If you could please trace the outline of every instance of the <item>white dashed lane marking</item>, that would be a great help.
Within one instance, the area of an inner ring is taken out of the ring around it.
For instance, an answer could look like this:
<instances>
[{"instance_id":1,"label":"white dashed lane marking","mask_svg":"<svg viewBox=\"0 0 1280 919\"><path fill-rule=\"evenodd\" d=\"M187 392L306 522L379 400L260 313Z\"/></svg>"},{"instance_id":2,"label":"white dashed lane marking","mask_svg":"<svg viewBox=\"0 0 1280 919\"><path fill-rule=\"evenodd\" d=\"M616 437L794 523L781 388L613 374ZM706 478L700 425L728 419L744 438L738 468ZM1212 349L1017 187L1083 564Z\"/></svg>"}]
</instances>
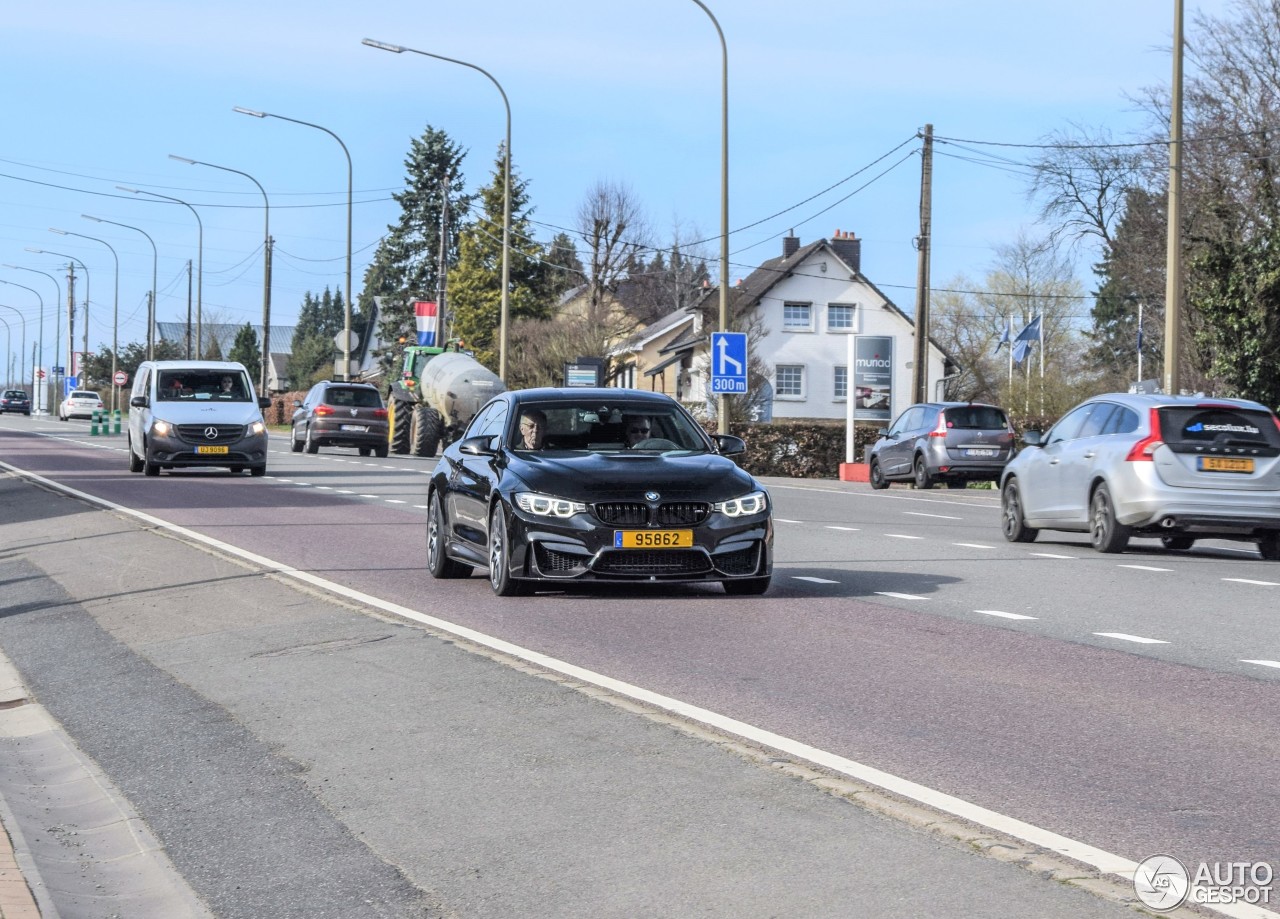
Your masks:
<instances>
[{"instance_id":1,"label":"white dashed lane marking","mask_svg":"<svg viewBox=\"0 0 1280 919\"><path fill-rule=\"evenodd\" d=\"M1130 569L1157 572L1168 572L1174 570L1166 568L1134 564L1122 564L1117 567L1127 568Z\"/></svg>"},{"instance_id":2,"label":"white dashed lane marking","mask_svg":"<svg viewBox=\"0 0 1280 919\"><path fill-rule=\"evenodd\" d=\"M833 530L851 532L858 532L860 528L832 525L828 525L824 528Z\"/></svg>"},{"instance_id":3,"label":"white dashed lane marking","mask_svg":"<svg viewBox=\"0 0 1280 919\"><path fill-rule=\"evenodd\" d=\"M1165 644L1169 643L1168 641L1138 636L1130 635L1125 633L1103 632L1094 632L1094 636L1113 638L1119 640L1127 641L1144 644Z\"/></svg>"},{"instance_id":4,"label":"white dashed lane marking","mask_svg":"<svg viewBox=\"0 0 1280 919\"><path fill-rule=\"evenodd\" d=\"M1247 584L1261 586L1280 586L1280 583L1267 581L1238 578L1221 578L1224 581Z\"/></svg>"},{"instance_id":5,"label":"white dashed lane marking","mask_svg":"<svg viewBox=\"0 0 1280 919\"><path fill-rule=\"evenodd\" d=\"M792 579L820 584L836 584L840 583L839 581L817 577L809 576L794 576Z\"/></svg>"},{"instance_id":6,"label":"white dashed lane marking","mask_svg":"<svg viewBox=\"0 0 1280 919\"><path fill-rule=\"evenodd\" d=\"M883 534L890 538L913 540L923 539L924 537L914 535L896 534Z\"/></svg>"},{"instance_id":7,"label":"white dashed lane marking","mask_svg":"<svg viewBox=\"0 0 1280 919\"><path fill-rule=\"evenodd\" d=\"M1280 668L1280 661L1262 660L1249 660L1247 659L1240 662L1275 668Z\"/></svg>"},{"instance_id":8,"label":"white dashed lane marking","mask_svg":"<svg viewBox=\"0 0 1280 919\"><path fill-rule=\"evenodd\" d=\"M1036 620L1037 617L995 610L975 610L975 612L986 615L1013 620Z\"/></svg>"},{"instance_id":9,"label":"white dashed lane marking","mask_svg":"<svg viewBox=\"0 0 1280 919\"><path fill-rule=\"evenodd\" d=\"M1030 553L1032 556L1045 558L1071 560L1072 560L1076 557L1057 554L1043 553L1034 552L1036 553Z\"/></svg>"},{"instance_id":10,"label":"white dashed lane marking","mask_svg":"<svg viewBox=\"0 0 1280 919\"><path fill-rule=\"evenodd\" d=\"M979 549L994 549L995 547L990 545L966 543L953 543L954 546L961 547L965 547Z\"/></svg>"},{"instance_id":11,"label":"white dashed lane marking","mask_svg":"<svg viewBox=\"0 0 1280 919\"><path fill-rule=\"evenodd\" d=\"M913 516L935 518L935 519L958 520L964 519L959 517L944 515L908 511L903 514Z\"/></svg>"},{"instance_id":12,"label":"white dashed lane marking","mask_svg":"<svg viewBox=\"0 0 1280 919\"><path fill-rule=\"evenodd\" d=\"M905 593L878 591L877 594L888 597L907 600L926 600L929 598L922 596L909 594Z\"/></svg>"}]
</instances>

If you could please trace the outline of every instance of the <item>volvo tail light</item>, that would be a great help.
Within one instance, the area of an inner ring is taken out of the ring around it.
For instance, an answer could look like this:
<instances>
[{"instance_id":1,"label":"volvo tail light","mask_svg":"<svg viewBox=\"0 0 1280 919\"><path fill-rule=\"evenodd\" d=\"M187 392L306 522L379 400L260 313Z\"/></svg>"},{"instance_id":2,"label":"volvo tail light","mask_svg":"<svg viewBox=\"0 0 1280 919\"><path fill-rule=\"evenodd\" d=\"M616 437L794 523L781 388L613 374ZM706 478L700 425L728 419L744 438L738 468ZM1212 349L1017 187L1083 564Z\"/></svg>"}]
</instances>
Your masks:
<instances>
[{"instance_id":1,"label":"volvo tail light","mask_svg":"<svg viewBox=\"0 0 1280 919\"><path fill-rule=\"evenodd\" d=\"M1152 408L1149 415L1150 433L1134 444L1126 457L1126 461L1153 461L1153 453L1164 444L1162 439L1158 409Z\"/></svg>"}]
</instances>

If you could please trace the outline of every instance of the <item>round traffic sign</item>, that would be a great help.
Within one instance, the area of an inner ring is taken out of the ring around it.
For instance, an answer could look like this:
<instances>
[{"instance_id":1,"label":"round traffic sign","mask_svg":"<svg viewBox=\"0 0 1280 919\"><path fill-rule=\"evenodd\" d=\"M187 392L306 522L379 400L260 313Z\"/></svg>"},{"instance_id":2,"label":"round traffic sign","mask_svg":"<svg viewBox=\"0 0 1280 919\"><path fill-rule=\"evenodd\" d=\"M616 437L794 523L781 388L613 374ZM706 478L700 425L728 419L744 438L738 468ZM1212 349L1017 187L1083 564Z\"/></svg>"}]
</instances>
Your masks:
<instances>
[{"instance_id":1,"label":"round traffic sign","mask_svg":"<svg viewBox=\"0 0 1280 919\"><path fill-rule=\"evenodd\" d=\"M124 386L128 380L128 375L123 371L118 371L114 374L113 379L116 386Z\"/></svg>"}]
</instances>

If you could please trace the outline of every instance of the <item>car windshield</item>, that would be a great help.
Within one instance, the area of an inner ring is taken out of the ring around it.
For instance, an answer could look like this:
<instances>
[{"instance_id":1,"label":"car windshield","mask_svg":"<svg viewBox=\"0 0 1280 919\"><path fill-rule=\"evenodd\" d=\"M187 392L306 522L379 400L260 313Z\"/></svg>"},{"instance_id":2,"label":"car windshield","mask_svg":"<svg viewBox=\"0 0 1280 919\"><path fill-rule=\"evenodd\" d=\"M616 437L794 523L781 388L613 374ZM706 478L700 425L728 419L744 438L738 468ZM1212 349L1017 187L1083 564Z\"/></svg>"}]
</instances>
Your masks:
<instances>
[{"instance_id":1,"label":"car windshield","mask_svg":"<svg viewBox=\"0 0 1280 919\"><path fill-rule=\"evenodd\" d=\"M376 408L383 407L380 395L376 389L368 388L331 388L326 391L324 402L333 406L352 407L369 407Z\"/></svg>"},{"instance_id":2,"label":"car windshield","mask_svg":"<svg viewBox=\"0 0 1280 919\"><path fill-rule=\"evenodd\" d=\"M164 371L159 376L158 398L162 401L201 401L206 400L244 402L251 401L251 389L243 372L234 370L196 370L185 369Z\"/></svg>"},{"instance_id":3,"label":"car windshield","mask_svg":"<svg viewBox=\"0 0 1280 919\"><path fill-rule=\"evenodd\" d=\"M708 452L708 442L694 420L677 406L619 401L603 402L596 400L579 403L522 403L513 420L509 441L514 448L568 451L616 452L623 451L659 452ZM538 418L543 427L540 443L524 439L530 417Z\"/></svg>"},{"instance_id":4,"label":"car windshield","mask_svg":"<svg viewBox=\"0 0 1280 919\"><path fill-rule=\"evenodd\" d=\"M1229 446L1280 447L1280 431L1270 413L1258 410L1228 406L1205 405L1165 407L1159 410L1162 437L1167 443Z\"/></svg>"},{"instance_id":5,"label":"car windshield","mask_svg":"<svg viewBox=\"0 0 1280 919\"><path fill-rule=\"evenodd\" d=\"M990 406L968 405L970 406L952 407L946 408L944 414L948 428L972 430L1002 430L1008 427L1007 419L1000 409Z\"/></svg>"}]
</instances>

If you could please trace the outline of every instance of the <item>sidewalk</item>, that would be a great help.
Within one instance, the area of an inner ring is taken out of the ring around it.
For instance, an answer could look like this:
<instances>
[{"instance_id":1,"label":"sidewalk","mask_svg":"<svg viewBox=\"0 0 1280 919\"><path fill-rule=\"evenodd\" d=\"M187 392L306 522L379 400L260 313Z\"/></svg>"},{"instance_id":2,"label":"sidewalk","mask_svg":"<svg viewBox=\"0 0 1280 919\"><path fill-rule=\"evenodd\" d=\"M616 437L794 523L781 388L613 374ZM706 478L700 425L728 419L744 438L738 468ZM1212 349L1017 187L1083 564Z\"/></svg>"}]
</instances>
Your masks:
<instances>
[{"instance_id":1,"label":"sidewalk","mask_svg":"<svg viewBox=\"0 0 1280 919\"><path fill-rule=\"evenodd\" d=\"M8 809L0 798L0 919L39 919L43 915L37 906L25 874L15 853L13 844L3 818L7 813ZM11 719L6 717L11 710L26 704L25 689L20 682L15 683L12 679L1 679L0 684L0 734L8 734Z\"/></svg>"}]
</instances>

